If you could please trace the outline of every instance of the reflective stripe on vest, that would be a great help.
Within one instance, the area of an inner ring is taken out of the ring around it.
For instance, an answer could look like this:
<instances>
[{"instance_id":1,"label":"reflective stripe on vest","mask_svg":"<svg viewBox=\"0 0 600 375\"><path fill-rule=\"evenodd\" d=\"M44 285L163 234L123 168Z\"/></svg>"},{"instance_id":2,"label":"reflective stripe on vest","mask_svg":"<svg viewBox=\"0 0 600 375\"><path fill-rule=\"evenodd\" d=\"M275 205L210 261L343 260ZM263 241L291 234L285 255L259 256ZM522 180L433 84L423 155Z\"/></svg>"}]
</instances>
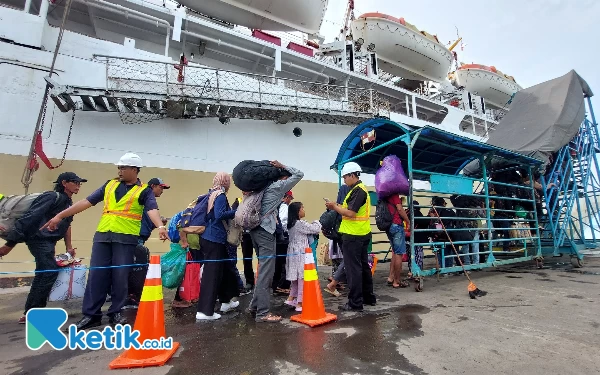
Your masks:
<instances>
[{"instance_id":1,"label":"reflective stripe on vest","mask_svg":"<svg viewBox=\"0 0 600 375\"><path fill-rule=\"evenodd\" d=\"M109 182L105 188L103 214L97 228L97 232L109 232L134 235L139 235L141 228L141 223L144 207L139 204L139 198L142 192L148 186L145 184L137 185L130 189L118 202L116 201L115 192L120 183L118 178Z\"/></svg>"},{"instance_id":2,"label":"reflective stripe on vest","mask_svg":"<svg viewBox=\"0 0 600 375\"><path fill-rule=\"evenodd\" d=\"M354 189L361 188L367 195L366 203L361 207L354 218L342 216L342 220L339 231L340 233L354 235L366 235L371 233L370 214L370 205L371 207L370 197L364 183L359 183L354 188L349 191L344 200L342 206L347 209L348 205L347 201Z\"/></svg>"}]
</instances>

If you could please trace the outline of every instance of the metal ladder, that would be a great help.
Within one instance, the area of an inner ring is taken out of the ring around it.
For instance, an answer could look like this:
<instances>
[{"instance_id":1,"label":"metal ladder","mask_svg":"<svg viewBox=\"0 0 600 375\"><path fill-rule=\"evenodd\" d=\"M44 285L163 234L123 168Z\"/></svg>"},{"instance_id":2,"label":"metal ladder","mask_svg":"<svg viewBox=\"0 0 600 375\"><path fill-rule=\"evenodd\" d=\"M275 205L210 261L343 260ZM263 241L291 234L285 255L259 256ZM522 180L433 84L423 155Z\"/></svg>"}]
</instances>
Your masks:
<instances>
[{"instance_id":1,"label":"metal ladder","mask_svg":"<svg viewBox=\"0 0 600 375\"><path fill-rule=\"evenodd\" d=\"M587 249L596 249L600 238L600 219L597 215L600 211L600 178L600 166L597 155L600 151L600 139L591 104L588 98L588 112L592 119L585 118L580 127L578 134L566 145L560 149L549 174L541 178L544 194L544 201L546 214L540 223L543 227L542 246L553 247L553 256L561 256L564 250L569 255L574 266L579 267L583 266L583 257ZM553 186L547 188L552 182Z\"/></svg>"}]
</instances>

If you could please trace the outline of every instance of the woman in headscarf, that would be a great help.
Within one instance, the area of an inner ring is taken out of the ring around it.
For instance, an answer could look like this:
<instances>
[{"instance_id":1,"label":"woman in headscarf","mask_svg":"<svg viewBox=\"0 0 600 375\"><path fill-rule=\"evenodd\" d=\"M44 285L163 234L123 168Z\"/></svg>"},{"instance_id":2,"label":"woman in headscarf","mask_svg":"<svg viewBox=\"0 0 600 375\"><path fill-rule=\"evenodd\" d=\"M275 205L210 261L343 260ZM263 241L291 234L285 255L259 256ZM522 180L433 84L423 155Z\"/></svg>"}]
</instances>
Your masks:
<instances>
[{"instance_id":1,"label":"woman in headscarf","mask_svg":"<svg viewBox=\"0 0 600 375\"><path fill-rule=\"evenodd\" d=\"M226 267L223 260L228 258L227 247L227 231L223 222L234 217L235 211L230 208L226 195L231 184L231 177L226 172L218 172L213 179L213 186L209 191L209 195L206 219L206 229L201 236L200 247L204 260L201 287L196 317L197 320L216 320L222 316L214 311L217 295L221 303L220 312L227 312L239 306L239 301L232 301L232 298L238 296L238 289L236 283L236 278L230 267Z\"/></svg>"}]
</instances>

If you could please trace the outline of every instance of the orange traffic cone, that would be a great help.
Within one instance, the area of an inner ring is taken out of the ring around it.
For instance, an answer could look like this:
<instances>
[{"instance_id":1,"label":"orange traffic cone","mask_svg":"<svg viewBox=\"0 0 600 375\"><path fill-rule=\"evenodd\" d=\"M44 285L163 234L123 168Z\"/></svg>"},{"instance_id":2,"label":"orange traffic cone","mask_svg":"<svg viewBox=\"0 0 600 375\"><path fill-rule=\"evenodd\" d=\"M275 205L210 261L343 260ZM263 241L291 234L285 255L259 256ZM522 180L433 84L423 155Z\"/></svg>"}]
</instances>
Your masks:
<instances>
[{"instance_id":1,"label":"orange traffic cone","mask_svg":"<svg viewBox=\"0 0 600 375\"><path fill-rule=\"evenodd\" d=\"M302 303L302 313L291 317L291 320L308 325L312 327L324 324L338 319L336 315L325 312L325 310L317 273L311 248L306 248L305 255L303 300Z\"/></svg>"},{"instance_id":2,"label":"orange traffic cone","mask_svg":"<svg viewBox=\"0 0 600 375\"><path fill-rule=\"evenodd\" d=\"M156 255L152 255L150 261L149 267L138 309L133 331L139 331L140 333L138 340L141 343L148 339L157 339L166 338L164 316L163 297L161 275L160 256ZM173 342L171 349L129 349L120 355L108 365L110 369L141 367L156 366L164 365L173 355L179 347L179 342Z\"/></svg>"}]
</instances>

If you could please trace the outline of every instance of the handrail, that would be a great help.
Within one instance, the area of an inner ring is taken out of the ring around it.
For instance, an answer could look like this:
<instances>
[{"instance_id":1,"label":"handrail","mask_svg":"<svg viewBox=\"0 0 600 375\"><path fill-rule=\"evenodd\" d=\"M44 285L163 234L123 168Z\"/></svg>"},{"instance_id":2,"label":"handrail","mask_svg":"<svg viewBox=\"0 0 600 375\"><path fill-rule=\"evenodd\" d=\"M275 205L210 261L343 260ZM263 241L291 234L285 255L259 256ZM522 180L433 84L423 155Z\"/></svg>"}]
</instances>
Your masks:
<instances>
[{"instance_id":1,"label":"handrail","mask_svg":"<svg viewBox=\"0 0 600 375\"><path fill-rule=\"evenodd\" d=\"M165 50L164 55L169 57L170 37L170 31L172 27L169 22L160 18L148 15L144 13L125 7L102 0L75 0L77 1L96 8L119 14L126 12L127 16L143 21L154 23L161 24L166 28Z\"/></svg>"},{"instance_id":2,"label":"handrail","mask_svg":"<svg viewBox=\"0 0 600 375\"><path fill-rule=\"evenodd\" d=\"M243 75L263 79L275 79L290 82L302 83L304 84L309 83L312 85L319 86L342 89L346 89L346 88L355 90L370 91L377 92L374 89L357 87L349 87L317 82L313 82L305 81L289 78L275 77L253 73L236 71L214 68L192 63L193 65L188 65L188 67L197 68L208 70L230 73ZM93 54L93 58L101 58L121 60L155 63L177 66L179 65L179 63L171 62L166 62L154 60L134 58L100 54Z\"/></svg>"}]
</instances>

